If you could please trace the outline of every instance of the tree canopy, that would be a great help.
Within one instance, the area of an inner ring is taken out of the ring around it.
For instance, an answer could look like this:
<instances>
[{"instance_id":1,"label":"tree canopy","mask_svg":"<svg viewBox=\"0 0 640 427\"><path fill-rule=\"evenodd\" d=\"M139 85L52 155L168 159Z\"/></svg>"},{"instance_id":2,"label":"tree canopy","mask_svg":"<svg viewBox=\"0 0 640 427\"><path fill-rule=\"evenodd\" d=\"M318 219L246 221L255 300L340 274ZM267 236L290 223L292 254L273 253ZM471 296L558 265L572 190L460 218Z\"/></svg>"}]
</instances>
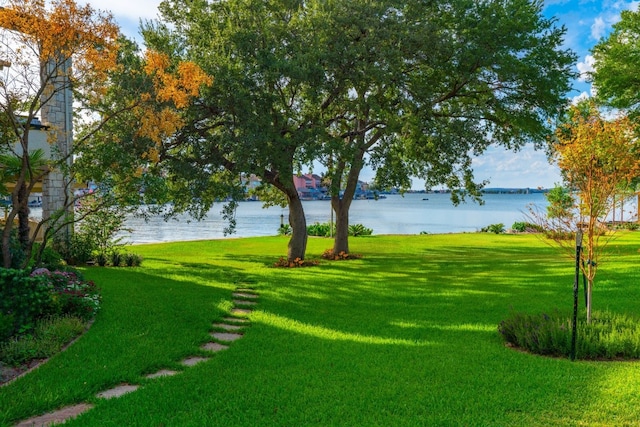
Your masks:
<instances>
[{"instance_id":1,"label":"tree canopy","mask_svg":"<svg viewBox=\"0 0 640 427\"><path fill-rule=\"evenodd\" d=\"M529 142L542 145L553 130L549 123L564 107L575 55L561 48L565 30L541 15L541 1L517 0L478 2L467 0L440 2L406 1L341 2L332 0L251 2L247 0L203 1L165 0L161 5L162 21L146 25L145 40L156 49L191 60L217 80L190 108L189 119L175 140L199 163L203 172L223 167L235 173L253 173L284 193L289 203L293 234L288 256L303 258L306 238L304 215L292 178L302 167L321 161L332 189L332 205L338 220L334 250L348 252L348 211L362 167L368 165L377 170L378 185L408 187L412 176L424 178L429 186L444 184L460 193L478 194L481 185L474 182L470 159L493 143L516 149Z\"/></svg>"},{"instance_id":2,"label":"tree canopy","mask_svg":"<svg viewBox=\"0 0 640 427\"><path fill-rule=\"evenodd\" d=\"M613 30L606 38L601 40L592 50L595 60L595 71L590 75L597 92L597 98L600 103L624 110L636 121L640 115L640 82L637 71L640 67L640 11L622 11L621 20L613 25Z\"/></svg>"}]
</instances>

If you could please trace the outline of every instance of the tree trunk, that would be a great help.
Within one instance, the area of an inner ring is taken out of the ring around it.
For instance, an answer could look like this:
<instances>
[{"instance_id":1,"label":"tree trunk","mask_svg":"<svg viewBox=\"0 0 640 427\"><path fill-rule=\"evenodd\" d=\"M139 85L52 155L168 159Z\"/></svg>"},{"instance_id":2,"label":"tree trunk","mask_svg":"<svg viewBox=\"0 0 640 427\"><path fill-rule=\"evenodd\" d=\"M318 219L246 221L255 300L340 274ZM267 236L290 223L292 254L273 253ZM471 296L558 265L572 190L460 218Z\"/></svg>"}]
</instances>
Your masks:
<instances>
[{"instance_id":1,"label":"tree trunk","mask_svg":"<svg viewBox=\"0 0 640 427\"><path fill-rule=\"evenodd\" d=\"M3 266L5 268L11 268L12 258L10 250L11 234L13 218L11 215L6 219L3 229L2 238L2 244Z\"/></svg>"},{"instance_id":2,"label":"tree trunk","mask_svg":"<svg viewBox=\"0 0 640 427\"><path fill-rule=\"evenodd\" d=\"M336 234L334 240L334 244L333 251L334 255L342 253L349 254L349 246L348 242L349 232L349 210L355 194L358 184L358 180L363 164L364 151L361 151L352 164L348 176L344 192L342 198L334 194L332 197L332 206L336 216Z\"/></svg>"},{"instance_id":3,"label":"tree trunk","mask_svg":"<svg viewBox=\"0 0 640 427\"><path fill-rule=\"evenodd\" d=\"M18 236L20 245L23 251L27 252L30 242L29 217L28 197L26 185L22 184L20 187L18 193Z\"/></svg>"},{"instance_id":4,"label":"tree trunk","mask_svg":"<svg viewBox=\"0 0 640 427\"><path fill-rule=\"evenodd\" d=\"M304 260L305 258L307 242L307 235L306 220L301 200L293 182L293 175L292 173L290 181L284 182L279 178L282 176L290 176L287 174L277 174L270 171L265 171L263 175L264 179L279 190L284 193L287 199L289 208L289 224L292 230L292 234L288 244L288 250L287 257L288 261L293 261L297 259Z\"/></svg>"},{"instance_id":5,"label":"tree trunk","mask_svg":"<svg viewBox=\"0 0 640 427\"><path fill-rule=\"evenodd\" d=\"M332 197L331 205L336 215L336 220L334 242L333 250L334 256L344 251L345 255L349 253L348 235L349 227L349 206L345 206L344 199L340 199L339 194ZM349 204L350 206L350 199Z\"/></svg>"},{"instance_id":6,"label":"tree trunk","mask_svg":"<svg viewBox=\"0 0 640 427\"><path fill-rule=\"evenodd\" d=\"M305 256L308 236L307 235L306 220L302 204L297 192L295 189L293 193L287 191L287 196L289 204L289 223L292 229L292 234L288 244L288 252L287 257L290 262L297 259L304 260Z\"/></svg>"},{"instance_id":7,"label":"tree trunk","mask_svg":"<svg viewBox=\"0 0 640 427\"><path fill-rule=\"evenodd\" d=\"M588 279L587 282L587 290L586 307L587 313L586 317L588 325L590 322L591 324L592 310L592 297L593 279Z\"/></svg>"}]
</instances>

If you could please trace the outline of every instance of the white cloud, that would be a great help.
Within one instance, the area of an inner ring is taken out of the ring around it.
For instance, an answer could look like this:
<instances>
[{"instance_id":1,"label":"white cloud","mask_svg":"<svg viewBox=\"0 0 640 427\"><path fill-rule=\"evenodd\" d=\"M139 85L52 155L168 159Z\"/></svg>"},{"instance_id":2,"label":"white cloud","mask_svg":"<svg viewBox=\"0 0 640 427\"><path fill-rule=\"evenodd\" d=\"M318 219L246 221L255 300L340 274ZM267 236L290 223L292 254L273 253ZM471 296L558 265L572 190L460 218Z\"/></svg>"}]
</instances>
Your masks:
<instances>
[{"instance_id":1,"label":"white cloud","mask_svg":"<svg viewBox=\"0 0 640 427\"><path fill-rule=\"evenodd\" d=\"M589 99L590 96L589 95L587 92L583 92L578 95L572 98L571 100L571 104L574 105L575 105L584 100Z\"/></svg>"},{"instance_id":2,"label":"white cloud","mask_svg":"<svg viewBox=\"0 0 640 427\"><path fill-rule=\"evenodd\" d=\"M594 71L595 59L592 55L587 55L583 61L577 63L577 67L580 73L579 81L587 81L590 73Z\"/></svg>"},{"instance_id":3,"label":"white cloud","mask_svg":"<svg viewBox=\"0 0 640 427\"><path fill-rule=\"evenodd\" d=\"M515 153L501 147L491 146L484 154L473 160L474 175L477 181L486 179L490 181L487 187L512 187L521 188L552 187L556 182L560 182L561 178L557 166L549 164L545 152L535 150L530 145Z\"/></svg>"},{"instance_id":4,"label":"white cloud","mask_svg":"<svg viewBox=\"0 0 640 427\"><path fill-rule=\"evenodd\" d=\"M595 18L594 22L591 27L591 37L597 40L601 39L605 34L608 26L604 19L600 17L596 17L598 18Z\"/></svg>"}]
</instances>

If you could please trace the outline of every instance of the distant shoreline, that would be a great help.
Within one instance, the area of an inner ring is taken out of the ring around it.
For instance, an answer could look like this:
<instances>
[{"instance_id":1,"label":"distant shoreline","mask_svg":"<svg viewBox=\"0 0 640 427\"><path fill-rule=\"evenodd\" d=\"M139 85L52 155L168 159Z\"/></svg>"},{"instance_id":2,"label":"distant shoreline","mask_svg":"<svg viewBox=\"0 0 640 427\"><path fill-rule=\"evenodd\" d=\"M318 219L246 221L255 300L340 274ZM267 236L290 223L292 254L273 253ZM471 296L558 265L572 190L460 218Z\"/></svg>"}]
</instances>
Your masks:
<instances>
[{"instance_id":1,"label":"distant shoreline","mask_svg":"<svg viewBox=\"0 0 640 427\"><path fill-rule=\"evenodd\" d=\"M486 194L544 194L548 193L551 189L543 188L506 188L497 187L493 188L486 188L481 190L481 193ZM452 190L446 189L441 189L437 190L413 190L407 191L407 193L422 194L450 194Z\"/></svg>"}]
</instances>

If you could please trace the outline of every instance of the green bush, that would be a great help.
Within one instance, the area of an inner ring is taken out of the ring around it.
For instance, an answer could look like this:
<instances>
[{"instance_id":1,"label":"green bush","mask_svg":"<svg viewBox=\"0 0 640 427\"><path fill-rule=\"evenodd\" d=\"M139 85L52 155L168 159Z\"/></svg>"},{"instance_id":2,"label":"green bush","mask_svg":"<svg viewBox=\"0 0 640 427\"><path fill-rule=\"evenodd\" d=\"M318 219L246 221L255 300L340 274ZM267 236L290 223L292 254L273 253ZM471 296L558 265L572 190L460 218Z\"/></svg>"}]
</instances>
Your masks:
<instances>
[{"instance_id":1,"label":"green bush","mask_svg":"<svg viewBox=\"0 0 640 427\"><path fill-rule=\"evenodd\" d=\"M97 248L91 237L86 233L79 231L77 231L71 235L67 241L56 241L54 247L61 255L66 262L70 265L83 265L92 259L92 254Z\"/></svg>"},{"instance_id":2,"label":"green bush","mask_svg":"<svg viewBox=\"0 0 640 427\"><path fill-rule=\"evenodd\" d=\"M14 227L11 231L10 240L10 244L9 251L11 255L11 269L19 269L24 267L24 263L26 259L25 253L20 244L18 237L18 233L17 228ZM0 247L0 257L3 257L3 252L1 244Z\"/></svg>"},{"instance_id":3,"label":"green bush","mask_svg":"<svg viewBox=\"0 0 640 427\"><path fill-rule=\"evenodd\" d=\"M85 325L82 320L71 316L65 316L42 319L38 322L32 334L10 340L0 345L0 361L11 366L17 366L33 359L47 358L57 353L68 343L83 332Z\"/></svg>"},{"instance_id":4,"label":"green bush","mask_svg":"<svg viewBox=\"0 0 640 427\"><path fill-rule=\"evenodd\" d=\"M586 323L585 319L578 319L576 349L576 359L635 359L640 358L640 319L626 314L614 314L610 312L593 312L591 323ZM572 331L570 317L556 312L549 314L531 314L513 313L498 325L498 330L506 342L536 354L569 357L571 352L571 335Z\"/></svg>"},{"instance_id":5,"label":"green bush","mask_svg":"<svg viewBox=\"0 0 640 427\"><path fill-rule=\"evenodd\" d=\"M288 224L284 224L278 228L278 235L281 235L288 236L292 234L292 229L290 225Z\"/></svg>"},{"instance_id":6,"label":"green bush","mask_svg":"<svg viewBox=\"0 0 640 427\"><path fill-rule=\"evenodd\" d=\"M349 236L357 237L360 236L368 236L372 234L373 230L364 226L365 225L359 224L349 225Z\"/></svg>"},{"instance_id":7,"label":"green bush","mask_svg":"<svg viewBox=\"0 0 640 427\"><path fill-rule=\"evenodd\" d=\"M41 243L34 243L32 253L32 258L30 264L29 263L30 268L39 267L45 268L52 270L61 269L65 267L65 262L62 255L58 251L51 247L47 246L42 250L42 254L40 256L40 260L36 259L41 249Z\"/></svg>"},{"instance_id":8,"label":"green bush","mask_svg":"<svg viewBox=\"0 0 640 427\"><path fill-rule=\"evenodd\" d=\"M142 258L140 255L133 253L126 253L124 256L124 262L126 266L131 267L135 267L140 266L142 262Z\"/></svg>"},{"instance_id":9,"label":"green bush","mask_svg":"<svg viewBox=\"0 0 640 427\"><path fill-rule=\"evenodd\" d=\"M505 227L503 223L499 223L495 224L492 224L486 227L484 227L479 231L484 232L489 232L497 234L500 234L505 232Z\"/></svg>"},{"instance_id":10,"label":"green bush","mask_svg":"<svg viewBox=\"0 0 640 427\"><path fill-rule=\"evenodd\" d=\"M518 232L543 232L544 228L541 226L537 224L526 222L514 222L512 226L511 227L512 230Z\"/></svg>"},{"instance_id":11,"label":"green bush","mask_svg":"<svg viewBox=\"0 0 640 427\"><path fill-rule=\"evenodd\" d=\"M101 252L102 253L98 253L95 258L95 261L98 265L103 267L107 265L108 259L106 254Z\"/></svg>"},{"instance_id":12,"label":"green bush","mask_svg":"<svg viewBox=\"0 0 640 427\"><path fill-rule=\"evenodd\" d=\"M621 223L617 223L615 226L616 229L620 229L634 231L640 229L640 224L636 222L623 222Z\"/></svg>"},{"instance_id":13,"label":"green bush","mask_svg":"<svg viewBox=\"0 0 640 427\"><path fill-rule=\"evenodd\" d=\"M317 222L313 224L308 226L307 227L307 232L309 236L329 237L332 233L332 225L328 223L324 223L322 224Z\"/></svg>"},{"instance_id":14,"label":"green bush","mask_svg":"<svg viewBox=\"0 0 640 427\"><path fill-rule=\"evenodd\" d=\"M14 324L12 334L17 332L30 330L35 324L37 319L51 313L53 308L53 303L51 287L44 278L32 276L28 275L26 271L22 270L0 268L0 313L12 316Z\"/></svg>"},{"instance_id":15,"label":"green bush","mask_svg":"<svg viewBox=\"0 0 640 427\"><path fill-rule=\"evenodd\" d=\"M110 254L111 264L112 266L117 267L118 267L123 264L124 260L124 256L117 250L113 250Z\"/></svg>"},{"instance_id":16,"label":"green bush","mask_svg":"<svg viewBox=\"0 0 640 427\"><path fill-rule=\"evenodd\" d=\"M80 273L76 272L55 271L51 272L46 269L40 269L34 271L32 275L43 278L49 285L51 290L53 305L53 313L60 315L67 315L79 318L83 320L88 320L95 316L100 306L101 299L99 291L93 282L84 280Z\"/></svg>"},{"instance_id":17,"label":"green bush","mask_svg":"<svg viewBox=\"0 0 640 427\"><path fill-rule=\"evenodd\" d=\"M14 316L12 315L4 314L0 312L0 343L7 341L12 335L14 331Z\"/></svg>"}]
</instances>

